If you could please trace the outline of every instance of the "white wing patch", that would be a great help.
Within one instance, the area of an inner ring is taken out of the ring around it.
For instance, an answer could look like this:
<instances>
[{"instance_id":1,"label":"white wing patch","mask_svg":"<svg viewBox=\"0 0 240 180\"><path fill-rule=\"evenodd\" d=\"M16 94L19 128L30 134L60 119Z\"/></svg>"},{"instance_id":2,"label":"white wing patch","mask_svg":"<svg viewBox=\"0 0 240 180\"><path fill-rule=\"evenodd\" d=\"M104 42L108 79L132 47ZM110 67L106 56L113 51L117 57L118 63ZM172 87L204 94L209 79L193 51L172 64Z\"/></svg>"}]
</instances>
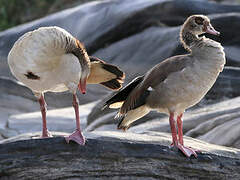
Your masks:
<instances>
[{"instance_id":1,"label":"white wing patch","mask_svg":"<svg viewBox=\"0 0 240 180\"><path fill-rule=\"evenodd\" d=\"M153 91L153 88L152 87L148 87L147 91L148 90L149 91Z\"/></svg>"}]
</instances>

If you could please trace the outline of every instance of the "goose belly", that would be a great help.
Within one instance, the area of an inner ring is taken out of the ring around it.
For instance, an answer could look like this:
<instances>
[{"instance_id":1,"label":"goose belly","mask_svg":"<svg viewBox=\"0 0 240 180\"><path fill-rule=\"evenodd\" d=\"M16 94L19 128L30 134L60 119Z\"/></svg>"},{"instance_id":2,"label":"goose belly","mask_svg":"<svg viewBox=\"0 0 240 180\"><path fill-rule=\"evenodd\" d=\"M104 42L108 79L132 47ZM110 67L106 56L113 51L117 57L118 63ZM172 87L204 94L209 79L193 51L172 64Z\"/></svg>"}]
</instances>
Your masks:
<instances>
[{"instance_id":1,"label":"goose belly","mask_svg":"<svg viewBox=\"0 0 240 180\"><path fill-rule=\"evenodd\" d=\"M10 56L8 57L9 65L11 71L14 76L20 81L28 87L34 92L45 92L49 91L56 92L61 92L69 90L69 86L73 87L73 83L76 90L80 77L81 73L81 69L80 64L78 60L74 55L70 54L66 54L59 57L56 57L48 61L52 62L52 64L35 64L34 66L31 64L29 65L24 56L20 56L17 58ZM23 63L16 63L16 60L18 60ZM32 61L33 63L36 61ZM29 75L30 72L30 77Z\"/></svg>"},{"instance_id":2,"label":"goose belly","mask_svg":"<svg viewBox=\"0 0 240 180\"><path fill-rule=\"evenodd\" d=\"M53 72L49 71L47 71L35 73L33 74L39 77L39 79L31 79L29 78L24 74L20 71L19 73L18 69L11 69L11 70L15 77L21 82L28 87L34 92L39 92L37 93L50 91L55 92L62 92L68 90L68 89L64 83L59 80ZM25 72L27 72L32 71L28 69L27 67Z\"/></svg>"},{"instance_id":3,"label":"goose belly","mask_svg":"<svg viewBox=\"0 0 240 180\"><path fill-rule=\"evenodd\" d=\"M159 98L157 104L160 104L160 109L167 109L174 112L183 112L185 109L194 105L200 101L214 84L220 72L219 67L216 67L216 65L207 64L203 64L200 62L196 61L192 67L190 66L185 68L181 71L173 73L163 82L157 87L155 89L156 94Z\"/></svg>"}]
</instances>

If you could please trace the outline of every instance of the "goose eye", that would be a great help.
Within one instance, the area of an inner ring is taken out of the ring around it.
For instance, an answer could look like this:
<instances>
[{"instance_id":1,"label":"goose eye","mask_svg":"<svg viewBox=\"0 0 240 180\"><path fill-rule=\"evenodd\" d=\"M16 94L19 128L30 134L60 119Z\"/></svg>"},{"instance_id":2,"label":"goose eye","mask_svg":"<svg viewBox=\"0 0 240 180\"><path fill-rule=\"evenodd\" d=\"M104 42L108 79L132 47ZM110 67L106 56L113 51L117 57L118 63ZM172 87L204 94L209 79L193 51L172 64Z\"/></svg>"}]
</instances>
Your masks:
<instances>
[{"instance_id":1,"label":"goose eye","mask_svg":"<svg viewBox=\"0 0 240 180\"><path fill-rule=\"evenodd\" d=\"M204 19L200 17L196 17L195 20L196 24L201 25L203 25Z\"/></svg>"},{"instance_id":2,"label":"goose eye","mask_svg":"<svg viewBox=\"0 0 240 180\"><path fill-rule=\"evenodd\" d=\"M197 25L193 24L190 25L191 29L193 29L197 27Z\"/></svg>"}]
</instances>

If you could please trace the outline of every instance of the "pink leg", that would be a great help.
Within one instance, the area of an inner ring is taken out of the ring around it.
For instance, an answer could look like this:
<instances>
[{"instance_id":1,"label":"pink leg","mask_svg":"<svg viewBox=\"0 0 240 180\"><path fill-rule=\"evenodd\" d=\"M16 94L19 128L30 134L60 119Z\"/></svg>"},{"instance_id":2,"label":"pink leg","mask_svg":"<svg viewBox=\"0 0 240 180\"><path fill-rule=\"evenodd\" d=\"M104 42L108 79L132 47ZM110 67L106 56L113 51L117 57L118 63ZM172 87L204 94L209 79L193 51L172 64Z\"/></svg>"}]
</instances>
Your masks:
<instances>
[{"instance_id":1,"label":"pink leg","mask_svg":"<svg viewBox=\"0 0 240 180\"><path fill-rule=\"evenodd\" d=\"M39 101L41 111L42 117L42 123L43 127L42 128L42 135L41 137L43 138L52 137L52 136L48 130L47 128L46 115L47 108L46 107L47 105L44 99L44 95L42 93L41 96L38 101Z\"/></svg>"},{"instance_id":2,"label":"pink leg","mask_svg":"<svg viewBox=\"0 0 240 180\"><path fill-rule=\"evenodd\" d=\"M183 139L182 124L182 120L181 119L183 114L181 114L177 117L177 121L178 133L179 143L183 145Z\"/></svg>"},{"instance_id":3,"label":"pink leg","mask_svg":"<svg viewBox=\"0 0 240 180\"><path fill-rule=\"evenodd\" d=\"M174 117L174 113L170 113L169 120L170 125L171 129L172 137L172 144L173 146L177 146L178 144L177 135L175 122Z\"/></svg>"},{"instance_id":4,"label":"pink leg","mask_svg":"<svg viewBox=\"0 0 240 180\"><path fill-rule=\"evenodd\" d=\"M76 129L70 136L66 137L65 138L68 144L70 140L74 141L79 144L82 145L86 144L85 143L85 139L81 132L80 125L79 110L79 104L78 99L76 95L77 94L73 94L73 106L75 111L76 119Z\"/></svg>"},{"instance_id":5,"label":"pink leg","mask_svg":"<svg viewBox=\"0 0 240 180\"><path fill-rule=\"evenodd\" d=\"M178 149L180 149L187 157L191 157L189 156L194 155L196 158L197 156L196 151L189 147L185 147L183 142L183 138L182 125L182 115L184 114L180 114L177 118L178 134L179 140L179 144L177 145Z\"/></svg>"}]
</instances>

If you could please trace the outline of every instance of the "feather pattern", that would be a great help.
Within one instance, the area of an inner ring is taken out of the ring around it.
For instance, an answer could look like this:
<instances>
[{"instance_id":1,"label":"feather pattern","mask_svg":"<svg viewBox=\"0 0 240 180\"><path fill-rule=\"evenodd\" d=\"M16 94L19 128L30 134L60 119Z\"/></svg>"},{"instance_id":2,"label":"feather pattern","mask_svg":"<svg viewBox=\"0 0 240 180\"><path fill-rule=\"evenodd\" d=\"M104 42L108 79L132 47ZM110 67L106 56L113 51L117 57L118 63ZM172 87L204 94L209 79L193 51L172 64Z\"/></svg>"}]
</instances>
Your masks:
<instances>
[{"instance_id":1,"label":"feather pattern","mask_svg":"<svg viewBox=\"0 0 240 180\"><path fill-rule=\"evenodd\" d=\"M100 84L112 90L117 90L121 88L125 78L125 73L116 66L111 64L109 64L100 59L96 57L90 56L91 66L91 71L90 75L87 80L87 83L90 84Z\"/></svg>"}]
</instances>

